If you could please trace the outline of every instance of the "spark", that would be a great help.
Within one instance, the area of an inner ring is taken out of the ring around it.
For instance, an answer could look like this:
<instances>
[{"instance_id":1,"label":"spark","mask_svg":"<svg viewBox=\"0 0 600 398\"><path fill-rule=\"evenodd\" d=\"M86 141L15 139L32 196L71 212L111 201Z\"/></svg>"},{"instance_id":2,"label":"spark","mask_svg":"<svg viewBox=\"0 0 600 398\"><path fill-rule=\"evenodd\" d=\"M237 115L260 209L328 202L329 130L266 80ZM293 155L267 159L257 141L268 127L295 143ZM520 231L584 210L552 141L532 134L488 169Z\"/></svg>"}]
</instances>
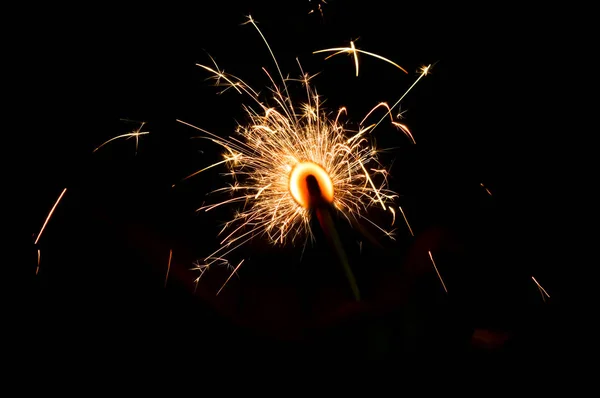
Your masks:
<instances>
[{"instance_id":1,"label":"spark","mask_svg":"<svg viewBox=\"0 0 600 398\"><path fill-rule=\"evenodd\" d=\"M240 205L219 234L226 235L216 250L195 265L193 269L200 272L196 284L208 268L217 262L229 264L225 257L254 238L264 236L273 244L281 245L314 238L310 225L312 204L307 181L308 176L315 177L324 201L353 225L360 220L366 220L392 240L394 231L387 231L366 217L370 208L378 206L385 210L398 195L387 187L387 168L378 160L378 151L367 137L375 125L351 129L350 122L340 121L342 113L347 117L346 107L340 107L336 112L323 108L323 101L310 81L314 76L304 73L299 61L301 79L285 79L275 57L264 36L250 15L245 24L252 24L267 46L278 73L280 83L276 83L265 67L263 70L270 82L269 90L271 97L264 99L259 97L258 92L236 76L208 66L197 64L252 101L242 107L248 119L238 125L235 134L224 137L182 120L177 121L200 132L199 138L210 141L225 150L224 160L209 165L187 176L184 180L217 166L227 167L233 182L209 194L230 193L229 198L201 206L198 210L208 211L223 205ZM299 82L305 90L305 102L292 101L288 88L289 81ZM382 57L351 47L352 51L365 53L398 65ZM392 109L385 105L387 112Z\"/></svg>"},{"instance_id":2,"label":"spark","mask_svg":"<svg viewBox=\"0 0 600 398\"><path fill-rule=\"evenodd\" d=\"M492 194L490 190L482 183L480 183L480 186L484 188L489 195L492 196Z\"/></svg>"},{"instance_id":3,"label":"spark","mask_svg":"<svg viewBox=\"0 0 600 398\"><path fill-rule=\"evenodd\" d=\"M241 92L237 86L238 84L233 82L225 75L224 71L218 71L218 67L216 63L212 57L211 58L217 69L216 70L204 65L200 64L196 64L196 66L198 66L207 70L215 75L216 81L216 85L220 85L220 79L226 80L228 84L229 82L230 87L232 87L241 94ZM227 91L225 90L220 93Z\"/></svg>"},{"instance_id":4,"label":"spark","mask_svg":"<svg viewBox=\"0 0 600 398\"><path fill-rule=\"evenodd\" d=\"M197 171L185 177L181 180L181 182L186 180L199 174L207 170L222 164L234 161L238 158L239 158L240 154L236 154L238 155L234 155L227 157L222 161L213 164ZM173 184L172 187L175 187L176 184Z\"/></svg>"},{"instance_id":5,"label":"spark","mask_svg":"<svg viewBox=\"0 0 600 398\"><path fill-rule=\"evenodd\" d=\"M135 138L136 142L136 153L137 155L139 140L139 136L149 134L149 132L142 132L141 130L145 123L146 122L141 122L141 125L135 130L129 133L124 134L113 137L103 143L99 146L94 149L93 152L94 153L101 148L107 144L115 140L122 138L130 139L131 138Z\"/></svg>"},{"instance_id":6,"label":"spark","mask_svg":"<svg viewBox=\"0 0 600 398\"><path fill-rule=\"evenodd\" d=\"M545 301L546 297L548 298L550 298L550 296L547 292L538 282L535 278L536 277L531 276L531 278L537 286L539 290L542 295L543 300ZM543 296L547 296L545 297Z\"/></svg>"},{"instance_id":7,"label":"spark","mask_svg":"<svg viewBox=\"0 0 600 398\"><path fill-rule=\"evenodd\" d=\"M394 122L391 110L392 110L386 102L380 103L370 110L360 123L361 126L377 108L382 107L386 108L387 112L383 118L389 115L391 120L392 125L399 128L406 136L410 138L414 145L416 142L412 134L406 125L398 122ZM379 123L369 126L369 129L374 129ZM406 95L408 91L404 94Z\"/></svg>"},{"instance_id":8,"label":"spark","mask_svg":"<svg viewBox=\"0 0 600 398\"><path fill-rule=\"evenodd\" d=\"M401 206L399 206L399 210L400 210L406 223L407 227L408 227L412 237L414 234L410 225L403 210Z\"/></svg>"},{"instance_id":9,"label":"spark","mask_svg":"<svg viewBox=\"0 0 600 398\"><path fill-rule=\"evenodd\" d=\"M406 118L404 117L404 113L408 112L406 111L408 110L401 110L401 106L399 106L397 115L396 116L397 119L402 119Z\"/></svg>"},{"instance_id":10,"label":"spark","mask_svg":"<svg viewBox=\"0 0 600 398\"><path fill-rule=\"evenodd\" d=\"M273 60L278 71L279 75L281 79L284 84L284 89L289 102L290 97L288 92L287 91L287 87L285 84L285 80L282 73L278 63L277 62L276 58L271 48L261 30L260 30L251 16L252 15L248 15L248 22L252 24L256 29L263 40ZM290 106L293 106L292 105L290 101Z\"/></svg>"},{"instance_id":11,"label":"spark","mask_svg":"<svg viewBox=\"0 0 600 398\"><path fill-rule=\"evenodd\" d=\"M356 48L353 41L350 41L350 47L342 47L325 49L314 51L313 54L321 53L326 52L334 52L334 54L328 56L324 59L328 59L336 55L344 53L348 53L353 55L355 63L356 75L357 77L359 73L359 68L358 53L360 53L374 57L389 63L393 65L405 73L409 73L405 69L396 63L380 55L362 50Z\"/></svg>"},{"instance_id":12,"label":"spark","mask_svg":"<svg viewBox=\"0 0 600 398\"><path fill-rule=\"evenodd\" d=\"M47 216L47 217L43 225L40 230L34 243L35 244L37 244L43 232L51 217L60 201L67 190L67 188L64 188L54 205Z\"/></svg>"},{"instance_id":13,"label":"spark","mask_svg":"<svg viewBox=\"0 0 600 398\"><path fill-rule=\"evenodd\" d=\"M204 273L211 267L203 263L198 262L194 262L194 267L189 270L200 272L199 273L199 275L194 281L195 286L194 291L195 292L201 278L204 274Z\"/></svg>"},{"instance_id":14,"label":"spark","mask_svg":"<svg viewBox=\"0 0 600 398\"><path fill-rule=\"evenodd\" d=\"M430 69L431 65L427 65L429 66L423 66L420 70L421 72L419 76L415 81L405 92L396 102L391 108L390 106L388 113L391 114L392 110L398 106L404 98L421 79L428 74ZM379 121L375 126L374 128L378 126L388 115L389 114L385 114ZM402 125L401 125L398 123L400 126L404 126Z\"/></svg>"},{"instance_id":15,"label":"spark","mask_svg":"<svg viewBox=\"0 0 600 398\"><path fill-rule=\"evenodd\" d=\"M382 107L386 108L388 111L388 115L390 110L390 109L387 103L385 102L381 102L370 110L365 117L361 120L360 125L363 125L365 121L377 108ZM393 118L390 113L391 122L392 121L393 123Z\"/></svg>"},{"instance_id":16,"label":"spark","mask_svg":"<svg viewBox=\"0 0 600 398\"><path fill-rule=\"evenodd\" d=\"M389 209L393 216L392 222L391 225L394 225L395 221L396 213L395 215L395 211L390 205Z\"/></svg>"},{"instance_id":17,"label":"spark","mask_svg":"<svg viewBox=\"0 0 600 398\"><path fill-rule=\"evenodd\" d=\"M217 293L218 296L221 291L226 285L231 278L237 271L240 267L244 261L244 258L236 267L232 272L225 282L222 286Z\"/></svg>"},{"instance_id":18,"label":"spark","mask_svg":"<svg viewBox=\"0 0 600 398\"><path fill-rule=\"evenodd\" d=\"M437 268L432 255L431 251L428 251L429 255L430 258L436 272L446 293L448 293L448 291L440 274Z\"/></svg>"},{"instance_id":19,"label":"spark","mask_svg":"<svg viewBox=\"0 0 600 398\"><path fill-rule=\"evenodd\" d=\"M166 276L165 275L164 287L166 288L167 283L170 269L172 257L172 249L170 249L168 262Z\"/></svg>"},{"instance_id":20,"label":"spark","mask_svg":"<svg viewBox=\"0 0 600 398\"><path fill-rule=\"evenodd\" d=\"M392 122L392 126L393 125L397 127L401 130L410 138L414 145L416 142L412 134L406 125L398 122Z\"/></svg>"},{"instance_id":21,"label":"spark","mask_svg":"<svg viewBox=\"0 0 600 398\"><path fill-rule=\"evenodd\" d=\"M41 253L39 248L37 251L37 260L36 275L38 275L40 265Z\"/></svg>"},{"instance_id":22,"label":"spark","mask_svg":"<svg viewBox=\"0 0 600 398\"><path fill-rule=\"evenodd\" d=\"M316 8L319 12L322 18L324 17L323 6L325 4L327 4L328 3L324 0L317 0L316 3L317 3ZM315 12L315 8L312 8L308 13L309 15L314 13ZM309 3L313 1L309 0Z\"/></svg>"}]
</instances>

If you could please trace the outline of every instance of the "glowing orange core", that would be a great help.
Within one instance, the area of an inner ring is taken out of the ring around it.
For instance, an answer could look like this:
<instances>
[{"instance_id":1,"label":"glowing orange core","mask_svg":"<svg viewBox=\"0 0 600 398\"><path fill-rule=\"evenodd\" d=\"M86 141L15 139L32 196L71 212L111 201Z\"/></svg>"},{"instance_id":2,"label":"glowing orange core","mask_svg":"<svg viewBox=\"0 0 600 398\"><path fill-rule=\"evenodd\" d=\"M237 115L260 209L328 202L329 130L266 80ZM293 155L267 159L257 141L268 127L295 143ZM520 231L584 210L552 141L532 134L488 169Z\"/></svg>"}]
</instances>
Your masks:
<instances>
[{"instance_id":1,"label":"glowing orange core","mask_svg":"<svg viewBox=\"0 0 600 398\"><path fill-rule=\"evenodd\" d=\"M297 164L292 170L289 179L289 189L292 196L299 205L307 209L315 206L319 202L332 203L334 198L334 190L332 182L326 171L320 166L311 162L303 162Z\"/></svg>"}]
</instances>

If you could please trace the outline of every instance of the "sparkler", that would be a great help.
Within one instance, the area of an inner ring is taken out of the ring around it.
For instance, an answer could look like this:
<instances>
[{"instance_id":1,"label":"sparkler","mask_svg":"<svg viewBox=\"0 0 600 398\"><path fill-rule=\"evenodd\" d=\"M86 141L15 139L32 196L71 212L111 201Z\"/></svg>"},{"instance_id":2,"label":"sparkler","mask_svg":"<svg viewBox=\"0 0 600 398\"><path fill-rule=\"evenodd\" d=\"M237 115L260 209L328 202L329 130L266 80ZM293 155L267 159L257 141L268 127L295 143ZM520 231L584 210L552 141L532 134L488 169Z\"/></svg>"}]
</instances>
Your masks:
<instances>
[{"instance_id":1,"label":"sparkler","mask_svg":"<svg viewBox=\"0 0 600 398\"><path fill-rule=\"evenodd\" d=\"M233 181L228 186L217 189L211 193L229 193L231 197L222 201L200 207L197 211L208 211L224 205L240 205L231 220L227 221L219 234L223 236L218 249L194 267L201 272L195 284L211 265L218 263L230 266L227 256L257 236L266 236L274 244L294 243L303 238L305 246L309 239L315 239L309 222L314 214L344 267L355 297L359 298L358 289L333 222L330 212L339 212L352 226L364 219L386 236L393 239L393 231L388 231L367 217L370 207L380 206L385 212L389 208L394 218L394 210L387 206L399 195L387 188L387 168L378 161L378 151L367 137L378 124L364 125L371 112L362 120L357 129L352 129L340 119L346 108L333 112L323 109L320 97L309 81L314 77L304 73L298 60L301 76L300 81L305 89L305 103L292 102L287 82L293 79L284 79L276 59L267 41L253 19L249 16L247 22L254 26L267 46L279 74L280 84L263 68L271 84L273 107L261 101L257 92L238 77L222 72L212 57L213 66L196 64L212 74L217 84L247 95L255 106L243 106L248 118L248 124L238 126L235 136L223 137L181 120L177 121L201 132L200 138L209 140L224 149L223 159L187 176L185 180L213 167L226 164ZM322 50L317 52L335 51L334 55L344 52L354 53L358 74L358 52L381 59L403 70L399 65L381 56L356 49L352 42L351 47ZM394 123L414 144L412 135L406 126ZM384 106L392 121L391 109L385 102L372 109ZM412 87L428 72L424 69ZM232 276L242 263L233 270Z\"/></svg>"}]
</instances>

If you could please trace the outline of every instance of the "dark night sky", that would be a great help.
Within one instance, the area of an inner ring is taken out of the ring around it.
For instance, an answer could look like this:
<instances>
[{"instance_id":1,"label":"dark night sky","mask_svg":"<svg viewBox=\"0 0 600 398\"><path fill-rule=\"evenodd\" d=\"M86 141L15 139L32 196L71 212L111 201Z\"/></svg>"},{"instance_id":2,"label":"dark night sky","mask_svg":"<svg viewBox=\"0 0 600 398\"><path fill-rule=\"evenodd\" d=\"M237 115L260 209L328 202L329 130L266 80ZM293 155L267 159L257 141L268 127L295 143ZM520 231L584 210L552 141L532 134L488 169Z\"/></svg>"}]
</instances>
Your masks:
<instances>
[{"instance_id":1,"label":"dark night sky","mask_svg":"<svg viewBox=\"0 0 600 398\"><path fill-rule=\"evenodd\" d=\"M549 187L562 167L554 152L568 121L557 115L557 93L566 90L558 72L544 67L559 55L564 60L569 43L550 17L526 15L509 8L464 10L397 5L393 10L388 2L329 1L322 16L308 13L309 1L289 1L287 6L267 6L261 1L223 2L194 7L71 9L76 17L47 20L28 52L37 64L28 64L26 82L33 95L24 100L34 136L28 154L37 171L27 179L27 234L35 235L63 187L69 188L37 246L32 244L23 261L28 283L23 291L28 334L37 331L31 354L40 360L65 355L84 364L106 356L155 364L191 357L195 365L218 358L244 361L257 355L272 359L337 361L352 356L365 363L447 355L474 361L518 360L560 350L562 298L559 270L564 261L563 217L548 200ZM216 170L171 189L182 177L215 161L220 148L190 139L195 131L174 121L179 118L220 134L229 134L243 117L241 96L229 92L219 96L198 63L210 63L210 53L221 67L257 88L269 84L260 67L275 71L266 47L252 25L240 25L249 13L258 21L285 74L298 75L296 56L308 73L322 72L313 81L331 109L346 105L354 122L380 101L394 102L413 82L421 65L435 63L431 74L420 81L403 102L404 117L418 144L412 145L396 131L382 124L374 135L379 147L393 148L382 157L392 164L390 186L401 194L400 201L416 234L412 238L400 222L396 241L382 241L384 248L370 247L366 240L359 256L356 232L339 223L365 300L358 306L352 302L343 274L323 241L309 247L301 260L299 248L272 249L260 241L238 253L249 257L237 278L216 298L215 293L228 274L220 269L206 275L194 295L191 263L217 246L215 234L231 209L196 215L206 193L223 183ZM360 77L355 78L352 59L342 54L327 61L313 50L347 45L351 39L359 48L389 57L410 71L406 76L388 64L362 56ZM138 154L133 140L116 140L95 153L91 151L105 140L136 128L120 119L144 120L149 135L140 138ZM450 292L445 296L426 252L431 249ZM545 304L532 280L532 274L551 293ZM170 249L174 252L167 288L163 286ZM40 274L35 275L37 248L41 250ZM472 336L490 336L483 345ZM479 184L491 189L490 197Z\"/></svg>"}]
</instances>

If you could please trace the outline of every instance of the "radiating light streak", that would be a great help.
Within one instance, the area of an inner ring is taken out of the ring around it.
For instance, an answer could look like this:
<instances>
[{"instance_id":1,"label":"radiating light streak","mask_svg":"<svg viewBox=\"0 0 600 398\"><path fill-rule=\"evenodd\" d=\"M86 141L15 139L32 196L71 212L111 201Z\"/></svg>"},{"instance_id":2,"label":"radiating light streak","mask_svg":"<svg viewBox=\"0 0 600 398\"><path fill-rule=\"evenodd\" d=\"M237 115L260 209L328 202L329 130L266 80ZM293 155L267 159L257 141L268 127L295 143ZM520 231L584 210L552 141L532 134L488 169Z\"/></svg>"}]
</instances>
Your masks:
<instances>
[{"instance_id":1,"label":"radiating light streak","mask_svg":"<svg viewBox=\"0 0 600 398\"><path fill-rule=\"evenodd\" d=\"M50 211L38 234L34 243L35 244L37 244L43 232L51 217L60 201L67 190L67 188L64 188L57 200Z\"/></svg>"},{"instance_id":2,"label":"radiating light streak","mask_svg":"<svg viewBox=\"0 0 600 398\"><path fill-rule=\"evenodd\" d=\"M448 293L448 291L442 278L439 272L432 255L431 251L428 251L429 255L430 258L435 270L442 285L446 293Z\"/></svg>"}]
</instances>

